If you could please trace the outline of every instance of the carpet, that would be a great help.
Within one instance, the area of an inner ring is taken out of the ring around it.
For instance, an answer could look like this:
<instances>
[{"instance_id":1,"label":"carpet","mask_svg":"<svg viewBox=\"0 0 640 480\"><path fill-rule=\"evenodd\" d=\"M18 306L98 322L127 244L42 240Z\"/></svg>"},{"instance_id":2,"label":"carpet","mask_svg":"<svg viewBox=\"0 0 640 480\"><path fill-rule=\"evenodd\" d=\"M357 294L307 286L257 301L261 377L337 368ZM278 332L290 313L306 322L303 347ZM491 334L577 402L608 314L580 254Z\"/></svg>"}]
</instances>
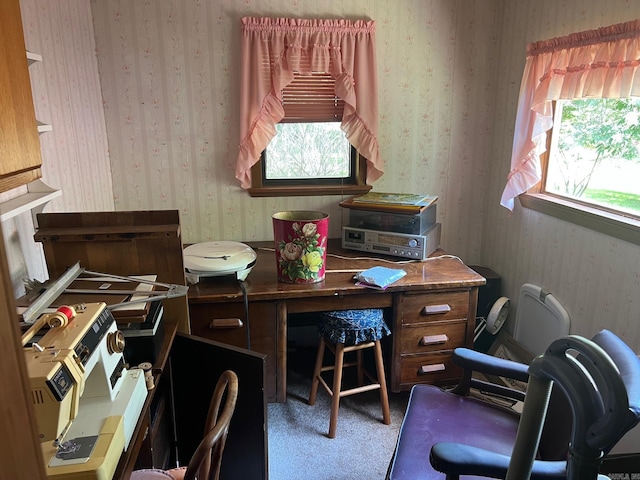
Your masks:
<instances>
[{"instance_id":1,"label":"carpet","mask_svg":"<svg viewBox=\"0 0 640 480\"><path fill-rule=\"evenodd\" d=\"M389 392L391 425L383 425L379 389L341 398L336 438L327 438L330 414L330 398L320 386L315 406L307 405L315 354L315 349L304 348L289 352L288 358L287 403L273 403L268 405L269 479L274 480L371 480L384 479L395 445L408 400L409 392L396 394ZM351 374L355 368L345 370L345 387L351 386L354 380ZM325 361L332 361L331 355L325 354Z\"/></svg>"}]
</instances>

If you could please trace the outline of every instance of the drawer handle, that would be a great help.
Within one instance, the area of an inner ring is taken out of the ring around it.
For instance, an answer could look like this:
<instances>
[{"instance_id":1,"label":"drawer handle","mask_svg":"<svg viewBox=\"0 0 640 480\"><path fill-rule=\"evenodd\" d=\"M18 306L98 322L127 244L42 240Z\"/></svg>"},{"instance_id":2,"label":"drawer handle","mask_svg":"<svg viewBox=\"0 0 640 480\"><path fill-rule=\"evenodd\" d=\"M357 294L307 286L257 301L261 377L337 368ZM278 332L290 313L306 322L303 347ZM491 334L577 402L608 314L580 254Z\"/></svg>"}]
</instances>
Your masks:
<instances>
[{"instance_id":1,"label":"drawer handle","mask_svg":"<svg viewBox=\"0 0 640 480\"><path fill-rule=\"evenodd\" d=\"M442 364L425 365L421 366L418 372L419 375L425 375L445 370L445 365L441 363Z\"/></svg>"},{"instance_id":2,"label":"drawer handle","mask_svg":"<svg viewBox=\"0 0 640 480\"><path fill-rule=\"evenodd\" d=\"M450 340L446 334L440 334L438 335L424 336L419 340L419 345L425 346L441 344L444 344Z\"/></svg>"},{"instance_id":3,"label":"drawer handle","mask_svg":"<svg viewBox=\"0 0 640 480\"><path fill-rule=\"evenodd\" d=\"M451 309L450 305L446 304L442 304L440 305L433 305L425 306L422 311L423 316L424 315L433 315L446 313L451 311Z\"/></svg>"},{"instance_id":4,"label":"drawer handle","mask_svg":"<svg viewBox=\"0 0 640 480\"><path fill-rule=\"evenodd\" d=\"M215 319L210 322L209 327L211 329L222 329L239 328L243 327L243 321L239 318L225 318L221 319Z\"/></svg>"}]
</instances>

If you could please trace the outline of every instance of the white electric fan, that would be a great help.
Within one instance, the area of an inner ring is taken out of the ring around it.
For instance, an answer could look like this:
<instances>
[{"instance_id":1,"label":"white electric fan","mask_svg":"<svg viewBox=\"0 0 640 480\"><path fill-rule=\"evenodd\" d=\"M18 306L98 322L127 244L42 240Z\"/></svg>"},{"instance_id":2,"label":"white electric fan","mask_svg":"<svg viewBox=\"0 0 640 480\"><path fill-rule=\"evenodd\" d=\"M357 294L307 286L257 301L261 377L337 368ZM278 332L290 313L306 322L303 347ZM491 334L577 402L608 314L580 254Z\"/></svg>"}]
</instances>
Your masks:
<instances>
[{"instance_id":1,"label":"white electric fan","mask_svg":"<svg viewBox=\"0 0 640 480\"><path fill-rule=\"evenodd\" d=\"M493 305L486 318L481 317L474 330L474 342L476 342L479 337L485 330L492 335L496 335L503 325L507 318L510 306L510 299L506 297L500 297Z\"/></svg>"}]
</instances>

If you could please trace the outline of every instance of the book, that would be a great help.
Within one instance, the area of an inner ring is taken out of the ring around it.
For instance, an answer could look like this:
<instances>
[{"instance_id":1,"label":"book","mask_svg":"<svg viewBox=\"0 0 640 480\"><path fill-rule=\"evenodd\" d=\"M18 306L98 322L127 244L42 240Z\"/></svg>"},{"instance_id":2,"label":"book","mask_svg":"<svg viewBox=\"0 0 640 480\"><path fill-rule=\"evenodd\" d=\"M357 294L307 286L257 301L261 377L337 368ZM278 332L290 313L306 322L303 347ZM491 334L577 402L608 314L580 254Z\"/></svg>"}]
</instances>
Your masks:
<instances>
[{"instance_id":1,"label":"book","mask_svg":"<svg viewBox=\"0 0 640 480\"><path fill-rule=\"evenodd\" d=\"M350 198L339 203L340 207L362 210L414 215L422 213L426 209L436 204L437 196L432 196L418 195L422 199L415 204L403 203L373 203L373 196L369 197L370 201L361 201L362 196ZM366 196L373 192L369 192Z\"/></svg>"},{"instance_id":2,"label":"book","mask_svg":"<svg viewBox=\"0 0 640 480\"><path fill-rule=\"evenodd\" d=\"M152 336L156 334L159 324L164 312L163 302L158 300L156 301L150 302L149 312L146 317L144 322L140 323L133 322L125 325L119 325L118 328L123 334L125 338L145 336Z\"/></svg>"},{"instance_id":3,"label":"book","mask_svg":"<svg viewBox=\"0 0 640 480\"><path fill-rule=\"evenodd\" d=\"M357 285L383 290L406 275L406 271L400 269L396 269L380 266L375 266L361 272L355 276Z\"/></svg>"},{"instance_id":4,"label":"book","mask_svg":"<svg viewBox=\"0 0 640 480\"><path fill-rule=\"evenodd\" d=\"M357 204L377 204L403 206L414 206L425 207L430 205L437 200L437 196L421 194L399 193L375 192L371 191L363 195L359 196L353 198L353 202Z\"/></svg>"}]
</instances>

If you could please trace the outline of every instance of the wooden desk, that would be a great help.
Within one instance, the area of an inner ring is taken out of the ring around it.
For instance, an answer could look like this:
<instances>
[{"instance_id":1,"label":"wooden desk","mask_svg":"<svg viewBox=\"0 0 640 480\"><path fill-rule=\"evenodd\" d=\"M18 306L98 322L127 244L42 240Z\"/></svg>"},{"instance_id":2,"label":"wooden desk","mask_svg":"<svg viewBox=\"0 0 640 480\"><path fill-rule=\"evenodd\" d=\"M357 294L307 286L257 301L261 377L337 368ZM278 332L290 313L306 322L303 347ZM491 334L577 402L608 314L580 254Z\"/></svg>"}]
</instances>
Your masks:
<instances>
[{"instance_id":1,"label":"wooden desk","mask_svg":"<svg viewBox=\"0 0 640 480\"><path fill-rule=\"evenodd\" d=\"M248 305L251 349L267 355L267 396L270 401L284 402L286 398L286 376L287 318L289 314L345 309L385 308L385 317L393 333L390 376L390 390L397 392L410 389L415 383L452 384L459 379L461 371L450 362L452 350L460 346L472 346L478 287L485 284L485 279L455 258L436 258L421 262L396 265L408 274L383 292L354 285L353 273L378 265L395 266L363 253L340 249L339 240L330 240L325 280L316 284L294 285L278 281L272 241L249 244L256 250L258 261L244 283ZM244 306L245 296L238 281L231 277L209 277L190 287L188 296L191 334L238 346L247 347L247 323ZM443 251L437 251L432 257L443 255ZM231 320L240 319L243 325Z\"/></svg>"}]
</instances>

